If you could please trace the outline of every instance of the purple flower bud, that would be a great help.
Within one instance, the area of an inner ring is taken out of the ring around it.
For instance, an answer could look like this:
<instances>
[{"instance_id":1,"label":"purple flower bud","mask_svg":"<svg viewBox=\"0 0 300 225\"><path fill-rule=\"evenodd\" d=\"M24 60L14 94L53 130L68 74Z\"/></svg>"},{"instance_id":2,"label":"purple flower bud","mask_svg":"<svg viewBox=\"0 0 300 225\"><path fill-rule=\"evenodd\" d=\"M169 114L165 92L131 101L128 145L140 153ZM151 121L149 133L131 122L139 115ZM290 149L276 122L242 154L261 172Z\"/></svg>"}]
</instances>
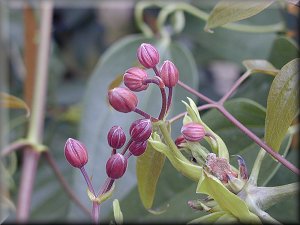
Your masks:
<instances>
[{"instance_id":1,"label":"purple flower bud","mask_svg":"<svg viewBox=\"0 0 300 225\"><path fill-rule=\"evenodd\" d=\"M137 67L132 67L126 71L123 77L124 82L125 86L129 88L130 90L138 92L141 91L145 90L148 88L149 84L143 84L143 81L148 77L147 73L143 70Z\"/></svg>"},{"instance_id":2,"label":"purple flower bud","mask_svg":"<svg viewBox=\"0 0 300 225\"><path fill-rule=\"evenodd\" d=\"M181 132L185 139L192 142L197 142L203 139L205 135L205 131L203 126L197 123L193 122L186 124L181 128Z\"/></svg>"},{"instance_id":3,"label":"purple flower bud","mask_svg":"<svg viewBox=\"0 0 300 225\"><path fill-rule=\"evenodd\" d=\"M145 141L149 138L152 132L152 124L150 120L151 119L140 119L135 121L131 124L129 132L133 140L138 142Z\"/></svg>"},{"instance_id":4,"label":"purple flower bud","mask_svg":"<svg viewBox=\"0 0 300 225\"><path fill-rule=\"evenodd\" d=\"M129 151L135 156L139 156L143 154L146 150L147 146L147 142L149 141L145 141L139 142L133 141L131 145L129 147Z\"/></svg>"},{"instance_id":5,"label":"purple flower bud","mask_svg":"<svg viewBox=\"0 0 300 225\"><path fill-rule=\"evenodd\" d=\"M109 90L108 95L109 102L114 109L120 112L127 113L135 110L136 107L138 103L138 100L135 94L127 88L119 87Z\"/></svg>"},{"instance_id":6,"label":"purple flower bud","mask_svg":"<svg viewBox=\"0 0 300 225\"><path fill-rule=\"evenodd\" d=\"M108 143L112 148L117 149L121 148L124 144L126 140L126 136L123 130L120 126L113 126L109 131L107 137Z\"/></svg>"},{"instance_id":7,"label":"purple flower bud","mask_svg":"<svg viewBox=\"0 0 300 225\"><path fill-rule=\"evenodd\" d=\"M109 177L113 179L117 179L123 176L126 170L127 166L127 160L124 156L119 153L116 153L109 158L106 164L106 172L108 176Z\"/></svg>"},{"instance_id":8,"label":"purple flower bud","mask_svg":"<svg viewBox=\"0 0 300 225\"><path fill-rule=\"evenodd\" d=\"M80 168L84 166L88 161L88 155L87 151L85 147L82 143L77 140L70 138L69 137L65 144L64 151L65 156L67 160L73 167Z\"/></svg>"},{"instance_id":9,"label":"purple flower bud","mask_svg":"<svg viewBox=\"0 0 300 225\"><path fill-rule=\"evenodd\" d=\"M173 87L178 83L179 77L179 73L177 68L171 61L167 60L165 60L160 70L160 76L162 79L165 85L165 86L169 87Z\"/></svg>"},{"instance_id":10,"label":"purple flower bud","mask_svg":"<svg viewBox=\"0 0 300 225\"><path fill-rule=\"evenodd\" d=\"M140 63L146 68L154 68L159 62L159 54L156 48L150 44L146 43L142 43L138 49L137 52L137 57Z\"/></svg>"},{"instance_id":11,"label":"purple flower bud","mask_svg":"<svg viewBox=\"0 0 300 225\"><path fill-rule=\"evenodd\" d=\"M181 135L177 137L175 141L176 146L179 148L181 148L181 146L180 145L186 142L186 141L183 135Z\"/></svg>"}]
</instances>

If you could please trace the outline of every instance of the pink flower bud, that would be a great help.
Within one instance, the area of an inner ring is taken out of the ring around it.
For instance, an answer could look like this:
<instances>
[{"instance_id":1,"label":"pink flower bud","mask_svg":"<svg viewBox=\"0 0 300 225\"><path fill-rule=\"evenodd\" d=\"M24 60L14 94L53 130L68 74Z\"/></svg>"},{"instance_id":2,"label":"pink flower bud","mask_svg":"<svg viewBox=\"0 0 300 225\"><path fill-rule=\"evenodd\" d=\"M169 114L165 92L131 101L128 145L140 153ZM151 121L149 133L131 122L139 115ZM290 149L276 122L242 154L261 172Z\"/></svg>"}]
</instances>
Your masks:
<instances>
[{"instance_id":1,"label":"pink flower bud","mask_svg":"<svg viewBox=\"0 0 300 225\"><path fill-rule=\"evenodd\" d=\"M120 112L127 113L135 110L136 107L138 103L138 100L135 94L127 88L119 87L109 90L108 95L109 102L114 109Z\"/></svg>"},{"instance_id":2,"label":"pink flower bud","mask_svg":"<svg viewBox=\"0 0 300 225\"><path fill-rule=\"evenodd\" d=\"M116 153L109 158L106 164L106 172L108 176L109 177L113 179L117 179L123 176L126 170L127 166L127 160L124 156L119 153Z\"/></svg>"},{"instance_id":3,"label":"pink flower bud","mask_svg":"<svg viewBox=\"0 0 300 225\"><path fill-rule=\"evenodd\" d=\"M88 155L87 151L85 147L82 143L77 140L70 138L69 137L65 144L64 151L65 156L67 160L73 167L80 168L84 166L88 161Z\"/></svg>"},{"instance_id":4,"label":"pink flower bud","mask_svg":"<svg viewBox=\"0 0 300 225\"><path fill-rule=\"evenodd\" d=\"M178 82L179 78L179 74L178 70L174 64L171 61L167 60L165 60L160 70L160 76L162 79L165 85L165 86L170 87L174 87Z\"/></svg>"},{"instance_id":5,"label":"pink flower bud","mask_svg":"<svg viewBox=\"0 0 300 225\"><path fill-rule=\"evenodd\" d=\"M112 148L117 149L121 148L124 144L126 140L126 136L123 130L120 126L113 126L109 131L107 137L108 143Z\"/></svg>"},{"instance_id":6,"label":"pink flower bud","mask_svg":"<svg viewBox=\"0 0 300 225\"><path fill-rule=\"evenodd\" d=\"M147 73L143 70L137 67L132 67L126 71L123 77L124 82L125 86L129 88L130 90L138 92L141 91L145 90L148 88L149 84L143 84L143 81L148 77Z\"/></svg>"},{"instance_id":7,"label":"pink flower bud","mask_svg":"<svg viewBox=\"0 0 300 225\"><path fill-rule=\"evenodd\" d=\"M175 141L176 146L179 148L181 148L181 146L180 145L186 142L186 141L183 135L181 135L177 137Z\"/></svg>"},{"instance_id":8,"label":"pink flower bud","mask_svg":"<svg viewBox=\"0 0 300 225\"><path fill-rule=\"evenodd\" d=\"M135 156L139 156L143 154L146 150L147 146L147 142L149 141L145 141L139 142L133 141L131 145L129 147L129 151Z\"/></svg>"},{"instance_id":9,"label":"pink flower bud","mask_svg":"<svg viewBox=\"0 0 300 225\"><path fill-rule=\"evenodd\" d=\"M151 119L140 119L135 121L131 124L130 129L129 131L131 136L133 140L138 142L145 141L149 138L152 132L152 124L150 120Z\"/></svg>"},{"instance_id":10,"label":"pink flower bud","mask_svg":"<svg viewBox=\"0 0 300 225\"><path fill-rule=\"evenodd\" d=\"M138 49L137 52L137 57L140 63L146 68L154 68L159 62L159 54L156 48L150 44L144 43L142 43Z\"/></svg>"},{"instance_id":11,"label":"pink flower bud","mask_svg":"<svg viewBox=\"0 0 300 225\"><path fill-rule=\"evenodd\" d=\"M181 132L185 139L192 142L197 142L204 138L205 134L205 131L203 126L197 123L192 122L187 124L186 124L181 128Z\"/></svg>"}]
</instances>

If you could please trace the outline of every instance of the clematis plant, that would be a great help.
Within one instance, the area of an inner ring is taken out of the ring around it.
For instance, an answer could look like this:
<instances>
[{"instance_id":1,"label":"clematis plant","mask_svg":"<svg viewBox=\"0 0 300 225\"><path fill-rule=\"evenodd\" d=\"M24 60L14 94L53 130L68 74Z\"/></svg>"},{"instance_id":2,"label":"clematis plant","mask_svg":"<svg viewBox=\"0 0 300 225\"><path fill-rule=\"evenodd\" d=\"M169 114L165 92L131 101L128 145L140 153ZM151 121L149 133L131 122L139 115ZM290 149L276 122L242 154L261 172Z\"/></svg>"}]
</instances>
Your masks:
<instances>
[{"instance_id":1,"label":"clematis plant","mask_svg":"<svg viewBox=\"0 0 300 225\"><path fill-rule=\"evenodd\" d=\"M298 174L299 170L242 124L225 109L224 103L246 77L242 76L223 98L219 101L214 101L197 91L192 89L180 81L178 69L174 63L168 60L164 61L160 69L158 66L160 57L157 49L149 43L142 43L137 50L137 58L144 68L132 67L125 71L123 78L125 87L116 87L108 92L109 103L114 109L122 113L134 112L143 117L132 122L129 130L130 138L125 146L126 136L122 128L116 124L109 131L107 137L109 146L113 149L106 165L106 171L108 178L98 192L95 192L91 181L84 168L87 161L87 151L80 142L69 138L65 147L66 158L71 165L80 169L88 187L88 194L93 204L91 215L96 223L99 219L99 208L102 202L111 196L115 181L123 176L126 171L128 160L131 156L141 157L140 163L143 162L143 154L148 154L152 151L156 151L167 158L178 172L197 183L196 193L205 194L206 197L187 201L187 205L195 210L206 211L207 215L197 218L189 223L215 222L258 223L278 223L276 219L270 216L265 210L288 196L296 194L298 190L298 184L294 183L273 187L263 187L257 186L257 179L263 158L266 152L270 154L277 160L289 169ZM222 138L209 127L201 118L199 111L210 108L214 108L221 112L227 119L262 148L258 155L252 170L249 175L246 163L240 155L233 155L237 160L238 168L230 164L230 152ZM177 84L208 103L198 107L192 99L188 97L188 101L183 101L187 111L173 118L167 119L172 102L172 90ZM138 98L134 92L147 91L150 84L158 86L161 94L161 108L157 117L149 114L138 107ZM183 117L183 123L180 136L173 140L170 130L173 122ZM295 69L298 59L290 62L277 72L277 77L286 76L286 67ZM152 69L155 75L150 77L145 69ZM140 191L141 200L145 202L145 195ZM138 182L139 190L143 189L143 182ZM124 147L121 152L116 151ZM203 143L207 142L209 148ZM250 72L245 72L248 77Z\"/></svg>"}]
</instances>

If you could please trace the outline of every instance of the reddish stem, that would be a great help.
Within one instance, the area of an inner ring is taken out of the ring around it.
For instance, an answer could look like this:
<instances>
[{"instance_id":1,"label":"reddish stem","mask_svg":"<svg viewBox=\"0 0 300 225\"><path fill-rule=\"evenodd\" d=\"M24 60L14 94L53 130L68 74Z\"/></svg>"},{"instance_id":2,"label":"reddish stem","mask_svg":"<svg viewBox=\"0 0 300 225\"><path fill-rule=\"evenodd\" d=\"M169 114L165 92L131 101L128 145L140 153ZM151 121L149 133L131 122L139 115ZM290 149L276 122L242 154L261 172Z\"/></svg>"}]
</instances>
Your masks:
<instances>
[{"instance_id":1,"label":"reddish stem","mask_svg":"<svg viewBox=\"0 0 300 225\"><path fill-rule=\"evenodd\" d=\"M17 214L17 222L19 222L23 223L28 221L30 209L32 192L37 168L39 159L41 154L35 151L30 148L25 148L23 152L23 159L21 179L20 186L20 191L18 195Z\"/></svg>"},{"instance_id":2,"label":"reddish stem","mask_svg":"<svg viewBox=\"0 0 300 225\"><path fill-rule=\"evenodd\" d=\"M165 116L167 108L167 99L165 90L165 86L163 82L160 77L156 76L157 77L145 79L143 82L144 84L153 83L157 85L160 89L162 98L162 105L160 113L158 119L161 120Z\"/></svg>"}]
</instances>

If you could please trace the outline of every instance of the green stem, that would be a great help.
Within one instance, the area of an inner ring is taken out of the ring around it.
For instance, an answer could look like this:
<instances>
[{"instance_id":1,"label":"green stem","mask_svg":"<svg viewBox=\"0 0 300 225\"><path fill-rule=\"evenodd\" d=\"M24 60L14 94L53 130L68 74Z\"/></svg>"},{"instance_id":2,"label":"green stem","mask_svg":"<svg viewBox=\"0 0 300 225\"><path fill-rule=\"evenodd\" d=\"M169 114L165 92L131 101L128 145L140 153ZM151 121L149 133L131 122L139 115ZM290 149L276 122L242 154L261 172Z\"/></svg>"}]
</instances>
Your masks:
<instances>
[{"instance_id":1,"label":"green stem","mask_svg":"<svg viewBox=\"0 0 300 225\"><path fill-rule=\"evenodd\" d=\"M200 19L207 21L209 17L209 14L189 4L185 3L176 3L163 8L159 14L158 19L157 18L158 29L161 30L167 19L170 14L175 12L176 11L184 11ZM237 23L230 23L220 26L222 27L231 30L243 32L256 33L262 33L277 32L284 31L285 27L284 23L280 22L280 23L269 25L249 25Z\"/></svg>"},{"instance_id":2,"label":"green stem","mask_svg":"<svg viewBox=\"0 0 300 225\"><path fill-rule=\"evenodd\" d=\"M172 139L168 130L165 122L164 121L160 121L158 126L159 126L161 132L164 138L164 140L170 149L172 150L176 157L185 162L190 163L185 157L181 154L176 145Z\"/></svg>"},{"instance_id":3,"label":"green stem","mask_svg":"<svg viewBox=\"0 0 300 225\"><path fill-rule=\"evenodd\" d=\"M299 183L290 183L292 184L281 185L283 186L267 187L257 187L256 192L257 199L258 203L261 207L263 210L267 209L281 201L281 200L294 195L298 193L299 191Z\"/></svg>"},{"instance_id":4,"label":"green stem","mask_svg":"<svg viewBox=\"0 0 300 225\"><path fill-rule=\"evenodd\" d=\"M252 183L250 184L255 185L257 184L257 181L258 177L262 162L266 153L266 151L265 150L261 148L254 163L248 183Z\"/></svg>"},{"instance_id":5,"label":"green stem","mask_svg":"<svg viewBox=\"0 0 300 225\"><path fill-rule=\"evenodd\" d=\"M53 5L52 1L43 1L41 4L41 13L40 34L38 54L38 59L35 77L34 93L33 100L32 113L30 118L29 127L27 138L30 142L38 144L42 142L44 123L45 108L47 88L48 65L49 49L50 45ZM17 210L17 222L24 222L28 221L31 202L31 196L40 154L32 149L29 148L24 150L23 159L22 173L19 191Z\"/></svg>"}]
</instances>

